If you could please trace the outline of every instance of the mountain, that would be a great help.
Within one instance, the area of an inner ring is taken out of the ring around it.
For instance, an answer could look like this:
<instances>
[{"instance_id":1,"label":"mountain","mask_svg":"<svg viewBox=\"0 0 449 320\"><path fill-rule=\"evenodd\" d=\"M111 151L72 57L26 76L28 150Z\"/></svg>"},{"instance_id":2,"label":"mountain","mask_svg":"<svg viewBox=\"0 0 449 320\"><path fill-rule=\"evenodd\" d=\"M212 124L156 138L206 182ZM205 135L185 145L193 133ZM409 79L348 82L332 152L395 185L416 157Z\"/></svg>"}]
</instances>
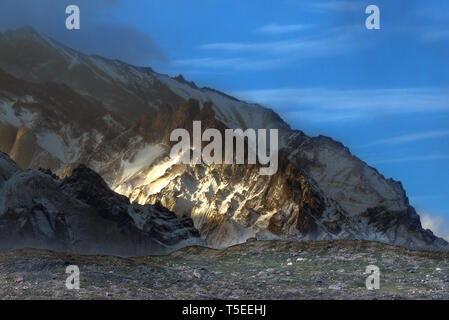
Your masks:
<instances>
[{"instance_id":1,"label":"mountain","mask_svg":"<svg viewBox=\"0 0 449 320\"><path fill-rule=\"evenodd\" d=\"M342 144L324 136L312 137L293 129L272 110L256 104L247 103L210 88L200 88L180 76L172 78L147 68L133 66L120 61L80 53L30 28L0 33L0 148L23 168L45 168L57 173L62 178L70 177L81 164L100 174L111 190L130 198L132 203L143 205L160 203L181 218L189 216L208 246L220 248L243 242L250 238L296 240L339 239L362 239L380 241L412 248L448 249L448 243L422 228L419 217L409 202L401 183L385 177L356 157ZM184 165L169 157L171 145L169 138L172 129L184 128L191 132L193 120L202 120L203 129L216 128L221 131L227 128L279 129L279 170L272 176L260 176L257 165Z\"/></svg>"},{"instance_id":2,"label":"mountain","mask_svg":"<svg viewBox=\"0 0 449 320\"><path fill-rule=\"evenodd\" d=\"M153 254L165 254L186 245L199 245L203 244L190 218L178 219L174 213L160 206L130 204L129 199L110 190L101 177L91 170L83 166L76 167L71 176L62 180L48 170L21 170L5 153L0 153L0 236L0 250L6 250L29 247L50 249L67 252L90 254L106 254L124 256L133 256Z\"/></svg>"}]
</instances>

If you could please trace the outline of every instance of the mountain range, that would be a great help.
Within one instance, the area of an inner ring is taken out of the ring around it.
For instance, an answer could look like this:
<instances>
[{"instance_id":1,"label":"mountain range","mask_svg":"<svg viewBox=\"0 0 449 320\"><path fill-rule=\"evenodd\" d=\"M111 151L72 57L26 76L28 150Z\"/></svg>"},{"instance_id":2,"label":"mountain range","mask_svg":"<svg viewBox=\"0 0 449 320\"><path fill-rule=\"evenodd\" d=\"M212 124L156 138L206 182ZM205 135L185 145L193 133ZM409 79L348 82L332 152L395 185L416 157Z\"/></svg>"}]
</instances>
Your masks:
<instances>
[{"instance_id":1,"label":"mountain range","mask_svg":"<svg viewBox=\"0 0 449 320\"><path fill-rule=\"evenodd\" d=\"M447 249L449 244L422 227L419 216L410 204L401 183L385 177L375 169L353 155L343 144L325 136L309 137L303 132L292 128L272 110L257 104L244 102L211 88L201 88L181 76L173 77L155 72L150 68L133 66L124 62L78 52L30 28L26 27L0 33L0 150L4 152L0 157L0 248L31 246L86 253L133 255L164 252L186 245L199 244L221 249L254 238L261 240L278 239L293 241L310 240L359 239L379 241L415 249ZM279 168L276 174L269 176L260 175L258 165L216 164L185 165L170 157L170 132L178 127L191 131L194 120L201 120L203 128L232 129L279 129Z\"/></svg>"}]
</instances>

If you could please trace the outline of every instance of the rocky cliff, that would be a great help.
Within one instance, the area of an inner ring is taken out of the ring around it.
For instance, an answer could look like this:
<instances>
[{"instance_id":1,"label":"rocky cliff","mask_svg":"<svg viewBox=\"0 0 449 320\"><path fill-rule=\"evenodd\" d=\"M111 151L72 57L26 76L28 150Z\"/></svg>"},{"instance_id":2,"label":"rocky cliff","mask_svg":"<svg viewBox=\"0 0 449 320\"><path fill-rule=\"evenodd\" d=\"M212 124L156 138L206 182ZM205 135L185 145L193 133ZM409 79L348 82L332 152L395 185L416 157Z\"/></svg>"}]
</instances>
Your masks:
<instances>
[{"instance_id":1,"label":"rocky cliff","mask_svg":"<svg viewBox=\"0 0 449 320\"><path fill-rule=\"evenodd\" d=\"M112 192L100 176L86 167L80 166L74 169L72 175L61 180L49 170L21 170L5 153L0 153L0 250L6 250L31 247L86 254L107 254L125 256L132 256L167 253L187 245L199 245L203 244L191 220L186 217L179 220L174 213L161 206L131 204L127 197Z\"/></svg>"},{"instance_id":2,"label":"rocky cliff","mask_svg":"<svg viewBox=\"0 0 449 320\"><path fill-rule=\"evenodd\" d=\"M247 103L210 88L200 88L181 77L172 78L158 73L149 68L136 67L122 62L84 54L71 49L29 28L0 33L0 107L0 149L7 153L23 168L49 168L61 177L69 176L81 163L99 173L109 187L140 205L160 203L176 213L179 218L191 217L202 238L212 247L222 247L242 242L249 238L302 240L307 239L369 239L415 248L448 248L448 243L422 228L419 217L411 206L401 183L389 179L356 157L342 144L327 137L310 137L298 130L294 130L273 111L260 105ZM169 133L177 127L191 131L193 120L201 120L204 128L279 129L280 168L274 176L260 176L253 165L184 165L169 157L170 148Z\"/></svg>"}]
</instances>

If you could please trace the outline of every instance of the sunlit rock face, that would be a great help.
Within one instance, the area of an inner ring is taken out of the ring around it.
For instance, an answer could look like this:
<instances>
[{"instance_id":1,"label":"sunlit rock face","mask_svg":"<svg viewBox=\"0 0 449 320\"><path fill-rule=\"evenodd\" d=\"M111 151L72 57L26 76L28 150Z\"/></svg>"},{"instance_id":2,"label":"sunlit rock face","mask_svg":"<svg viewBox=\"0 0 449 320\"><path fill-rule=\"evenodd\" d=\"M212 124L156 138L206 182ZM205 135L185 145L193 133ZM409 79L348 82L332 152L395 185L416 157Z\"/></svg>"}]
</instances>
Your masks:
<instances>
[{"instance_id":1,"label":"sunlit rock face","mask_svg":"<svg viewBox=\"0 0 449 320\"><path fill-rule=\"evenodd\" d=\"M419 217L410 205L401 183L386 178L376 170L352 155L344 145L327 137L309 137L300 131L291 129L275 112L259 105L244 102L209 88L200 88L181 77L172 78L155 72L149 68L136 67L122 62L79 53L29 28L0 33L0 144L0 149L12 157L20 168L50 169L61 178L70 177L81 163L98 173L110 188L139 205L160 203L176 213L178 217L191 217L202 238L212 247L223 247L242 242L249 238L302 240L349 238L375 240L416 248L447 248L447 243L422 228ZM222 132L228 128L279 129L279 171L273 176L260 176L257 165L185 165L169 157L171 147L170 132L178 127L191 132L193 120L201 120L203 129L215 128Z\"/></svg>"}]
</instances>

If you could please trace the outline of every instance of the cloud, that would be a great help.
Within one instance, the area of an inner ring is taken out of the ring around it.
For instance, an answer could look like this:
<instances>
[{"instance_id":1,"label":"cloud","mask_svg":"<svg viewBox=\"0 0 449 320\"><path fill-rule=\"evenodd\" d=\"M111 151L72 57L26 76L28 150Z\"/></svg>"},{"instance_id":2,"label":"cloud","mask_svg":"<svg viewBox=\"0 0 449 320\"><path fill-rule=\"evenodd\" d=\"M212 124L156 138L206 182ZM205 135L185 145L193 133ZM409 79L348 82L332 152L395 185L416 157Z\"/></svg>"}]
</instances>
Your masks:
<instances>
[{"instance_id":1,"label":"cloud","mask_svg":"<svg viewBox=\"0 0 449 320\"><path fill-rule=\"evenodd\" d=\"M417 162L424 161L428 162L429 161L436 161L449 160L449 155L439 154L435 154L433 155L416 156L410 157L406 157L389 159L379 160L368 161L369 163L373 165L375 164L394 163Z\"/></svg>"},{"instance_id":2,"label":"cloud","mask_svg":"<svg viewBox=\"0 0 449 320\"><path fill-rule=\"evenodd\" d=\"M255 30L256 32L275 35L289 33L308 29L312 27L312 25L300 24L281 25L275 24L270 24L261 27Z\"/></svg>"},{"instance_id":3,"label":"cloud","mask_svg":"<svg viewBox=\"0 0 449 320\"><path fill-rule=\"evenodd\" d=\"M282 62L280 59L262 59L234 58L217 58L207 57L209 58L187 59L175 60L172 64L179 66L187 67L193 70L204 69L216 69L239 70L247 71L250 70L265 70L275 68L280 66Z\"/></svg>"},{"instance_id":4,"label":"cloud","mask_svg":"<svg viewBox=\"0 0 449 320\"><path fill-rule=\"evenodd\" d=\"M289 39L262 41L220 42L207 43L199 46L200 49L208 52L206 57L197 57L175 61L175 64L182 65L190 63L197 68L219 68L233 70L262 70L278 68L285 68L295 64L299 60L335 56L347 53L353 52L359 48L369 49L372 44L365 41L363 28L359 25L346 25L339 27L319 29ZM295 24L286 25L270 24L255 30L267 34L279 34L292 32L313 27L313 25ZM361 43L367 44L361 47Z\"/></svg>"},{"instance_id":5,"label":"cloud","mask_svg":"<svg viewBox=\"0 0 449 320\"><path fill-rule=\"evenodd\" d=\"M419 214L421 218L421 222L424 229L429 229L433 231L436 235L441 237L449 241L449 220L447 217L443 216L432 215L426 212L419 212Z\"/></svg>"},{"instance_id":6,"label":"cloud","mask_svg":"<svg viewBox=\"0 0 449 320\"><path fill-rule=\"evenodd\" d=\"M172 62L175 65L187 66L193 69L206 69L210 68L219 69L252 71L272 69L290 65L297 59L308 58L323 56L335 55L351 51L356 43L356 36L351 32L358 29L354 26L347 26L341 28L335 29L330 32L325 32L318 35L278 41L252 42L218 42L205 44L199 47L204 50L212 51L223 53L224 51L233 53L239 56L234 57L206 57L176 60ZM278 31L283 28L291 30L295 28L291 26L277 26ZM271 26L271 30L275 29Z\"/></svg>"},{"instance_id":7,"label":"cloud","mask_svg":"<svg viewBox=\"0 0 449 320\"><path fill-rule=\"evenodd\" d=\"M318 88L279 88L272 89L241 91L232 93L239 98L269 106L291 117L302 116L310 122L321 122L362 118L370 118L388 115L418 113L426 113L440 111L449 112L449 89L429 88L374 89L362 90L337 90Z\"/></svg>"},{"instance_id":8,"label":"cloud","mask_svg":"<svg viewBox=\"0 0 449 320\"><path fill-rule=\"evenodd\" d=\"M355 24L338 27L319 29L315 29L311 32L304 33L298 36L287 39L264 41L214 42L201 45L199 48L207 52L208 56L220 55L225 56L228 60L230 55L235 55L237 59L242 57L252 65L261 65L265 69L280 67L286 68L304 59L313 59L327 57L332 57L349 53L353 53L358 50L368 50L374 46L374 43L366 41L363 26ZM296 29L305 28L305 25L276 25L272 24L261 28L267 32L277 33L291 31ZM266 63L275 61L275 65L271 67ZM216 59L221 60L218 56Z\"/></svg>"},{"instance_id":9,"label":"cloud","mask_svg":"<svg viewBox=\"0 0 449 320\"><path fill-rule=\"evenodd\" d=\"M406 143L437 138L444 137L449 135L449 130L435 130L433 131L415 133L404 135L392 137L375 141L369 144L370 145L396 144Z\"/></svg>"},{"instance_id":10,"label":"cloud","mask_svg":"<svg viewBox=\"0 0 449 320\"><path fill-rule=\"evenodd\" d=\"M28 25L75 49L85 52L122 60L129 63L138 64L147 64L152 60L165 61L166 57L150 36L129 24L119 23L110 19L109 10L120 4L124 0L60 0L56 1L52 0L31 1L27 0L2 0L0 15L0 29L16 28ZM76 31L66 30L65 23L66 16L65 9L70 4L78 5L80 9L81 21L81 29Z\"/></svg>"},{"instance_id":11,"label":"cloud","mask_svg":"<svg viewBox=\"0 0 449 320\"><path fill-rule=\"evenodd\" d=\"M258 53L276 55L288 55L295 54L295 58L300 58L321 56L334 55L351 51L357 43L355 34L343 31L342 28L333 32L302 38L297 38L279 41L257 42L220 42L205 44L201 46L202 49L209 50L216 50L232 52ZM349 31L349 28L344 29Z\"/></svg>"},{"instance_id":12,"label":"cloud","mask_svg":"<svg viewBox=\"0 0 449 320\"><path fill-rule=\"evenodd\" d=\"M307 119L308 122L313 123L328 123L345 121L349 121L359 117L359 115L352 113L324 113L320 110L308 109L310 110L296 111L281 111L279 112L282 117L286 119Z\"/></svg>"},{"instance_id":13,"label":"cloud","mask_svg":"<svg viewBox=\"0 0 449 320\"><path fill-rule=\"evenodd\" d=\"M263 70L283 67L292 65L296 61L301 59L314 58L328 56L334 56L352 51L358 44L359 33L357 32L360 28L356 26L346 26L328 31L320 32L319 34L311 35L284 40L257 42L219 42L204 44L199 48L209 51L214 51L214 53L229 53L238 55L238 57L232 58L209 57L196 59L188 59L175 62L181 64L191 63L199 68L219 67L224 69L228 68L232 70ZM300 25L293 25L285 26L271 25L264 28L265 32L285 32L300 28Z\"/></svg>"}]
</instances>

